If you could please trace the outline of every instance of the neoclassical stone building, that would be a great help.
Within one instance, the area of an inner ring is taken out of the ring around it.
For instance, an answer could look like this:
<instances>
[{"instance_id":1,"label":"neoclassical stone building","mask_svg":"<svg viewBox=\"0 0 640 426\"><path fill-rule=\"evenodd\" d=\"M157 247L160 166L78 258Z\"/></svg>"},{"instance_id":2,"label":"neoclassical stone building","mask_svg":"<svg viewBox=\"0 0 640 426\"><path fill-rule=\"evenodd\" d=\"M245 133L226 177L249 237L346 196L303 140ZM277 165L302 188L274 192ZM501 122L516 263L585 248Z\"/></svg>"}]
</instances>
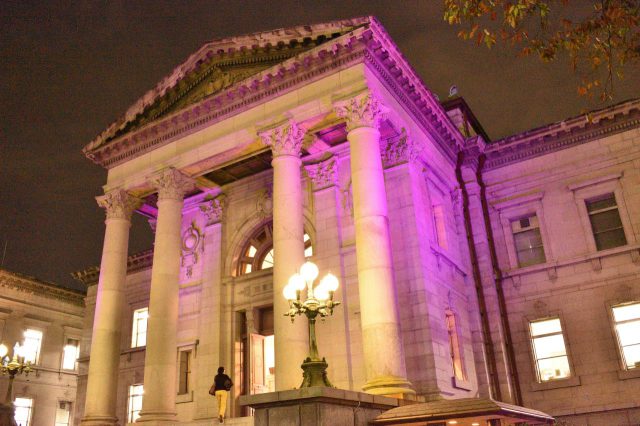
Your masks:
<instances>
[{"instance_id":1,"label":"neoclassical stone building","mask_svg":"<svg viewBox=\"0 0 640 426\"><path fill-rule=\"evenodd\" d=\"M16 420L20 425L45 425L70 426L79 423L80 419L73 416L76 409L76 391L78 371L78 353L84 325L84 292L63 288L51 283L0 268L0 342L8 347L9 355L13 355L13 347L17 343L24 347L22 353L26 360L32 363L34 371L28 375L17 375L14 381L11 400L15 404ZM0 375L0 403L4 403L8 390L9 378L5 375Z\"/></svg>"},{"instance_id":2,"label":"neoclassical stone building","mask_svg":"<svg viewBox=\"0 0 640 426\"><path fill-rule=\"evenodd\" d=\"M76 275L89 286L86 309L93 322L84 328L77 412L84 425L122 424L134 421L150 424L205 424L216 417L216 406L208 391L218 365L226 366L236 384L230 409L234 424L253 424L249 412L237 403L238 396L299 387L308 343L305 321L289 322L283 288L308 257L341 280L334 316L318 324L319 349L328 362L331 382L339 388L420 400L484 397L542 410L573 424L632 424L640 421L637 396L640 392L640 101L633 101L491 143L462 98L439 102L412 69L378 21L369 17L253 34L210 42L197 51L85 148L86 156L109 171L100 204L107 212L102 266ZM134 211L147 217L155 232L154 250L127 258L130 218Z\"/></svg>"}]
</instances>

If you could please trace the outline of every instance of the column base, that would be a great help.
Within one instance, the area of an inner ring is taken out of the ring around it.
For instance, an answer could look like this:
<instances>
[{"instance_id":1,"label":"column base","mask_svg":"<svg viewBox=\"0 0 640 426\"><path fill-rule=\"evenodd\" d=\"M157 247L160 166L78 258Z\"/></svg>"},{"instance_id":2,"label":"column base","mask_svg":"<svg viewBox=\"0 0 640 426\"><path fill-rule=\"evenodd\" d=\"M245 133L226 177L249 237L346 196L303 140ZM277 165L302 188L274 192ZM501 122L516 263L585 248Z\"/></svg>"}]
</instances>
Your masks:
<instances>
[{"instance_id":1,"label":"column base","mask_svg":"<svg viewBox=\"0 0 640 426\"><path fill-rule=\"evenodd\" d=\"M416 393L412 388L412 384L407 380L401 377L393 376L380 376L368 381L362 388L364 392L375 395L380 395L391 396L402 399L414 399Z\"/></svg>"},{"instance_id":2,"label":"column base","mask_svg":"<svg viewBox=\"0 0 640 426\"><path fill-rule=\"evenodd\" d=\"M82 419L80 423L81 426L116 426L118 423L118 418L111 416L102 416L96 415L98 416L87 416Z\"/></svg>"}]
</instances>

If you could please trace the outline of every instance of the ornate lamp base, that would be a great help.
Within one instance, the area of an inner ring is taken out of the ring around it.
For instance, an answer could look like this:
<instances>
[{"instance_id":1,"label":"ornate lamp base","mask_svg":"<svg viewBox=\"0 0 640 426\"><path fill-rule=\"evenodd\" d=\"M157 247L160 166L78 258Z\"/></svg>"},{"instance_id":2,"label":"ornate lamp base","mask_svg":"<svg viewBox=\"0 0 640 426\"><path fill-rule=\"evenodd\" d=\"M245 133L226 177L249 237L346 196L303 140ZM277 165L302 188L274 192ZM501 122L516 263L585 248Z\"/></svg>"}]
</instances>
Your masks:
<instances>
[{"instance_id":1,"label":"ornate lamp base","mask_svg":"<svg viewBox=\"0 0 640 426\"><path fill-rule=\"evenodd\" d=\"M302 388L315 386L330 387L334 387L328 379L326 370L328 365L325 359L319 360L313 360L307 357L301 366L303 370L303 381L300 387Z\"/></svg>"}]
</instances>

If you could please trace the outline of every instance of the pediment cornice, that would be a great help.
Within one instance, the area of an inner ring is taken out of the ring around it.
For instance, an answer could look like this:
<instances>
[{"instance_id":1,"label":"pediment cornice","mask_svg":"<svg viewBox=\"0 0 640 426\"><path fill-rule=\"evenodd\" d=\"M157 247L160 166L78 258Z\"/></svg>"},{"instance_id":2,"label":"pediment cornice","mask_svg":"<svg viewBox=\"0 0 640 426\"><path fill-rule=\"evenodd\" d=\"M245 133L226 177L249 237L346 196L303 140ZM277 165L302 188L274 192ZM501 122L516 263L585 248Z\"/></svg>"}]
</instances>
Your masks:
<instances>
[{"instance_id":1,"label":"pediment cornice","mask_svg":"<svg viewBox=\"0 0 640 426\"><path fill-rule=\"evenodd\" d=\"M425 131L434 137L439 148L450 158L454 158L456 150L462 145L463 139L438 102L404 58L381 25L372 17L360 22L360 26L345 34L234 83L196 103L145 125L138 129L109 141L97 139L84 149L85 155L98 164L110 168L141 155L167 143L232 116L252 107L358 63L363 63L375 72L400 104L408 110Z\"/></svg>"}]
</instances>

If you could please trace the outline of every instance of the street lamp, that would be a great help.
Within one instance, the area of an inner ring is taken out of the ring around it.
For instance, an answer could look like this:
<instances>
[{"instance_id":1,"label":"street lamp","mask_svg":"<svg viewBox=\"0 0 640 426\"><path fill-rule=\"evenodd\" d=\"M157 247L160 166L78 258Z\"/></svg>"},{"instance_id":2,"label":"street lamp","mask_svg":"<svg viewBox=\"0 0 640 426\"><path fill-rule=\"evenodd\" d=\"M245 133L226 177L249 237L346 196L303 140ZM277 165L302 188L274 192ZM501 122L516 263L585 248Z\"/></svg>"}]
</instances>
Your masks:
<instances>
[{"instance_id":1,"label":"street lamp","mask_svg":"<svg viewBox=\"0 0 640 426\"><path fill-rule=\"evenodd\" d=\"M4 344L0 344L0 373L4 375L9 375L9 383L5 398L5 402L0 407L0 420L10 421L9 425L13 424L13 413L12 394L13 382L16 375L24 373L27 375L34 369L31 366L31 361L24 361L24 346L21 347L19 343L16 343L13 349L13 356L8 356L8 348ZM8 415L11 419L5 419Z\"/></svg>"},{"instance_id":2,"label":"street lamp","mask_svg":"<svg viewBox=\"0 0 640 426\"><path fill-rule=\"evenodd\" d=\"M283 292L284 296L289 302L290 310L284 315L291 317L292 324L296 316L304 314L308 318L309 332L309 354L302 364L303 378L301 388L305 387L320 386L333 387L328 379L326 370L328 365L324 357L320 358L318 352L315 331L316 316L323 318L333 314L333 308L341 303L332 299L339 285L338 278L329 272L314 288L314 280L318 277L319 271L317 266L313 263L308 261L300 267L300 272L291 276ZM302 291L307 288L306 300L301 300Z\"/></svg>"}]
</instances>

